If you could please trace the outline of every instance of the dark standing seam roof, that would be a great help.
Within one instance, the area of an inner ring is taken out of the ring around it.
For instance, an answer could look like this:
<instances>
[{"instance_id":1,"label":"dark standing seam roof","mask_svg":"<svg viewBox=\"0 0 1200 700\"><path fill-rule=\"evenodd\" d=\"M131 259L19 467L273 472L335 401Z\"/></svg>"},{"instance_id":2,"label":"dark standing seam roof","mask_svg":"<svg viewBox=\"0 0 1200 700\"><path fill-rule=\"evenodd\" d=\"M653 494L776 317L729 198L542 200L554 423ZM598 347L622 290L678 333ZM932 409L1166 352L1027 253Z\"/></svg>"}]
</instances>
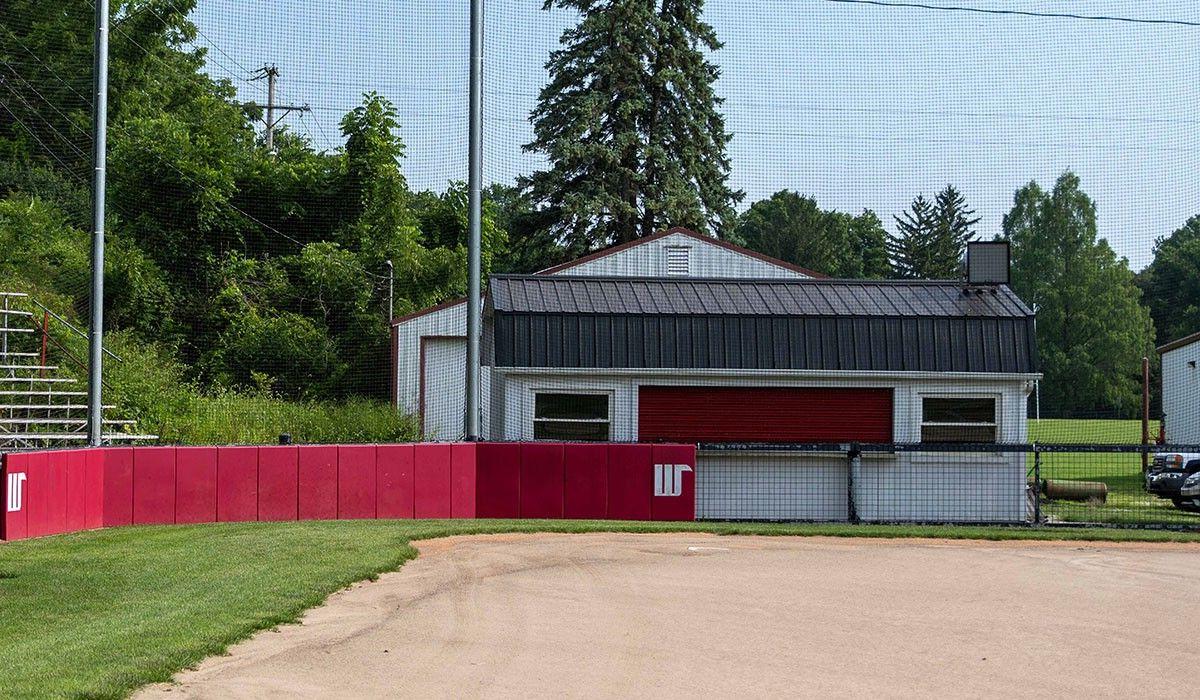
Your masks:
<instances>
[{"instance_id":1,"label":"dark standing seam roof","mask_svg":"<svg viewBox=\"0 0 1200 700\"><path fill-rule=\"evenodd\" d=\"M913 281L797 280L716 280L509 276L494 276L491 283L492 307L499 312L526 313L637 314L706 315L713 314L785 316L938 317L1021 318L1033 316L1032 311L1005 285L964 295L959 283Z\"/></svg>"},{"instance_id":2,"label":"dark standing seam roof","mask_svg":"<svg viewBox=\"0 0 1200 700\"><path fill-rule=\"evenodd\" d=\"M575 276L494 276L491 282L487 309L494 338L496 366L666 368L718 368L1035 373L1037 369L1033 313L1007 286L971 289L968 294L960 283L939 281L769 280L579 277Z\"/></svg>"}]
</instances>

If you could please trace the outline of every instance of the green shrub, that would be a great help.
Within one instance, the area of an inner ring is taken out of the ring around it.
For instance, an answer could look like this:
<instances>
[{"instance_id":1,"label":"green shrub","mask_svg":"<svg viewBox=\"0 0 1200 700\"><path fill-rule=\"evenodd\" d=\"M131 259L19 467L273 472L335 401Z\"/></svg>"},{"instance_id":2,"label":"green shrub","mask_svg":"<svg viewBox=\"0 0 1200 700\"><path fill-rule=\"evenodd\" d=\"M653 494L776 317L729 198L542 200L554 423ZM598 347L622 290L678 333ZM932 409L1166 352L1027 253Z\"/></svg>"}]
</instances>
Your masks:
<instances>
[{"instance_id":1,"label":"green shrub","mask_svg":"<svg viewBox=\"0 0 1200 700\"><path fill-rule=\"evenodd\" d=\"M158 432L163 442L179 444L274 444L281 433L288 433L296 443L384 443L413 441L417 436L416 421L411 417L400 413L387 404L357 399L342 402L290 401L264 394L226 392L213 396L195 396L188 414L171 418Z\"/></svg>"}]
</instances>

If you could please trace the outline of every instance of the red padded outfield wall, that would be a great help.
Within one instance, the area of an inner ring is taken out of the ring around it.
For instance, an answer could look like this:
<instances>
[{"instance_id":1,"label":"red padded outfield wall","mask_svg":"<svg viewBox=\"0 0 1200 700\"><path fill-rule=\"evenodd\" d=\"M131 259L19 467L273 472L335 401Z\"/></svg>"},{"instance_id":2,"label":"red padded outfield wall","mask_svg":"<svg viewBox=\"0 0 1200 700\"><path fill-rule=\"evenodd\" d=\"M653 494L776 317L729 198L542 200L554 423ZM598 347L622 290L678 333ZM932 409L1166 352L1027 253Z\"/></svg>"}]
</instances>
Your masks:
<instances>
[{"instance_id":1,"label":"red padded outfield wall","mask_svg":"<svg viewBox=\"0 0 1200 700\"><path fill-rule=\"evenodd\" d=\"M694 520L694 445L570 444L541 442L322 446L96 448L3 454L0 484L5 511L0 522L0 540L15 540L109 526L215 522L383 518L557 518L639 520Z\"/></svg>"}]
</instances>

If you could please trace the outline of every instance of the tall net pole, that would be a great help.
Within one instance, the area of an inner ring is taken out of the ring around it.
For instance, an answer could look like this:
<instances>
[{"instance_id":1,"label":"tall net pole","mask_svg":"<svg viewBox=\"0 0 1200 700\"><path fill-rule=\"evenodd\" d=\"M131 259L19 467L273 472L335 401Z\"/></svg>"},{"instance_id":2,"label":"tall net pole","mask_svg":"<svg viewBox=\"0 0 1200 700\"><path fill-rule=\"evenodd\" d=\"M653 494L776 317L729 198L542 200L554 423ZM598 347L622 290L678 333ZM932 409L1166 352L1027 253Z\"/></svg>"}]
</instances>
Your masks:
<instances>
[{"instance_id":1,"label":"tall net pole","mask_svg":"<svg viewBox=\"0 0 1200 700\"><path fill-rule=\"evenodd\" d=\"M482 157L483 153L482 132L483 124L482 101L483 77L483 0L471 0L471 36L469 146L469 209L466 384L464 433L467 440L478 440L480 436L480 395L481 273Z\"/></svg>"},{"instance_id":2,"label":"tall net pole","mask_svg":"<svg viewBox=\"0 0 1200 700\"><path fill-rule=\"evenodd\" d=\"M103 421L102 398L104 259L107 107L109 15L109 0L95 0L94 98L93 119L93 217L91 313L89 347L88 419L89 445L101 445Z\"/></svg>"}]
</instances>

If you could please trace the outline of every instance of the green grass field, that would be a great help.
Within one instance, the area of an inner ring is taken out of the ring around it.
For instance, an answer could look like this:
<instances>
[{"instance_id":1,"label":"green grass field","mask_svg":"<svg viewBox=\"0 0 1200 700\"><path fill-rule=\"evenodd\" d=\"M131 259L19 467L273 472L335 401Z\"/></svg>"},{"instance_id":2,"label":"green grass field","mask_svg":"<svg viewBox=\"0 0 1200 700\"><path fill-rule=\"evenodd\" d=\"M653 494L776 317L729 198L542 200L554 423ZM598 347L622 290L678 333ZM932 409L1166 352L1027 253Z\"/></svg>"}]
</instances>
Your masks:
<instances>
[{"instance_id":1,"label":"green grass field","mask_svg":"<svg viewBox=\"0 0 1200 700\"><path fill-rule=\"evenodd\" d=\"M683 531L742 534L1009 539L1060 539L1200 542L1200 534L1134 530L743 524L671 524L553 521L342 521L338 522L262 523L120 528L0 544L0 697L121 697L142 684L161 681L261 629L296 620L306 610L347 585L397 568L416 554L409 541L454 534L494 532Z\"/></svg>"},{"instance_id":2,"label":"green grass field","mask_svg":"<svg viewBox=\"0 0 1200 700\"><path fill-rule=\"evenodd\" d=\"M1094 503L1052 502L1045 504L1043 512L1052 521L1134 524L1188 525L1200 527L1200 516L1176 509L1170 501L1152 496L1143 489L1142 461L1139 453L1107 453L1047 453L1042 455L1041 476L1045 479L1104 482L1109 488L1107 501L1102 504ZM1045 419L1029 422L1030 441L1041 443L1076 443L1141 444L1141 422L1136 420L1080 420ZM1157 435L1158 423L1151 422L1151 435ZM1028 463L1032 470L1033 458L1031 454Z\"/></svg>"}]
</instances>

